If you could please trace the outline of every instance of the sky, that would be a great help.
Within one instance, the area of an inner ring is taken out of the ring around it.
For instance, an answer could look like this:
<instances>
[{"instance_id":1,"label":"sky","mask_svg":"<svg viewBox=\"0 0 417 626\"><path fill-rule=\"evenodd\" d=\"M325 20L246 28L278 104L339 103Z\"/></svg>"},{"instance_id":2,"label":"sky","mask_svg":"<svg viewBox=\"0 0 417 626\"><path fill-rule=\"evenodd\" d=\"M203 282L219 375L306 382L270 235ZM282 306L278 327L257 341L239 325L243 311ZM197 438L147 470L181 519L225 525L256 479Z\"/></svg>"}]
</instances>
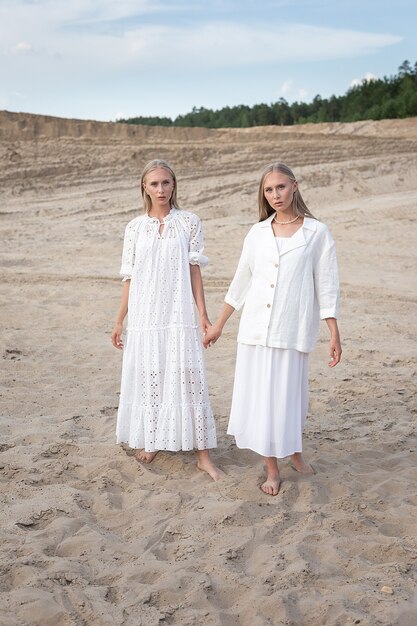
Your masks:
<instances>
[{"instance_id":1,"label":"sky","mask_svg":"<svg viewBox=\"0 0 417 626\"><path fill-rule=\"evenodd\" d=\"M163 116L172 118L200 107L215 109L243 104L273 103L280 99L309 102L318 94L324 97L344 94L355 81L393 75L404 60L417 61L417 2L409 0L195 0L0 0L0 109L64 117L107 121L136 116Z\"/></svg>"}]
</instances>

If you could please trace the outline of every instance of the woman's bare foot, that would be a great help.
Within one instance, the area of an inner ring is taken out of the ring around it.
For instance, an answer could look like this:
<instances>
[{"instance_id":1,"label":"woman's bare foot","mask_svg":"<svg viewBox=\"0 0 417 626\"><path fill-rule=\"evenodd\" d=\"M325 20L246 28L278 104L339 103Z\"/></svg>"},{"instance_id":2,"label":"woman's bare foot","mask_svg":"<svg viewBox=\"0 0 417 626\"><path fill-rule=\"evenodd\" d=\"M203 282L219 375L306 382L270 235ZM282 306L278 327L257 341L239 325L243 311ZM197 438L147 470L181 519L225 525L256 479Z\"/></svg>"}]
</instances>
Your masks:
<instances>
[{"instance_id":1,"label":"woman's bare foot","mask_svg":"<svg viewBox=\"0 0 417 626\"><path fill-rule=\"evenodd\" d=\"M199 470L204 471L209 474L211 478L215 481L217 481L224 476L224 472L215 466L209 454L209 450L197 450L197 467Z\"/></svg>"},{"instance_id":2,"label":"woman's bare foot","mask_svg":"<svg viewBox=\"0 0 417 626\"><path fill-rule=\"evenodd\" d=\"M274 496L278 494L280 489L281 481L279 475L275 477L268 477L266 481L260 486L261 489L265 494Z\"/></svg>"},{"instance_id":3,"label":"woman's bare foot","mask_svg":"<svg viewBox=\"0 0 417 626\"><path fill-rule=\"evenodd\" d=\"M294 453L291 457L291 466L298 472L305 475L313 475L316 473L313 467L308 463L304 459L301 453Z\"/></svg>"},{"instance_id":4,"label":"woman's bare foot","mask_svg":"<svg viewBox=\"0 0 417 626\"><path fill-rule=\"evenodd\" d=\"M135 459L140 462L148 464L152 462L159 451L149 452L144 451L146 450L137 450L134 455Z\"/></svg>"},{"instance_id":5,"label":"woman's bare foot","mask_svg":"<svg viewBox=\"0 0 417 626\"><path fill-rule=\"evenodd\" d=\"M278 494L280 489L281 481L276 458L274 457L265 457L265 462L267 474L267 479L260 487L265 494L274 496Z\"/></svg>"}]
</instances>

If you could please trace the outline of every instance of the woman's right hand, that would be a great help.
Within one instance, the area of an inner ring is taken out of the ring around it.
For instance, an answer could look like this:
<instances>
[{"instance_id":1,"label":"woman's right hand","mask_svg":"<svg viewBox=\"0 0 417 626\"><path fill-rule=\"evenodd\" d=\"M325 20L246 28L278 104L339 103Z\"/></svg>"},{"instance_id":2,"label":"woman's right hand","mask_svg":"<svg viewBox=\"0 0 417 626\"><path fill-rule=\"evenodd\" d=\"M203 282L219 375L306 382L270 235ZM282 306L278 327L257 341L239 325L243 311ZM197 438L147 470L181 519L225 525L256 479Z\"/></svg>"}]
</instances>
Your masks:
<instances>
[{"instance_id":1,"label":"woman's right hand","mask_svg":"<svg viewBox=\"0 0 417 626\"><path fill-rule=\"evenodd\" d=\"M203 344L205 348L209 347L213 344L218 340L222 333L222 329L218 323L215 323L207 329L204 335L203 340Z\"/></svg>"},{"instance_id":2,"label":"woman's right hand","mask_svg":"<svg viewBox=\"0 0 417 626\"><path fill-rule=\"evenodd\" d=\"M115 324L111 336L111 340L114 347L118 349L123 349L122 332L123 334L123 325L121 324Z\"/></svg>"}]
</instances>

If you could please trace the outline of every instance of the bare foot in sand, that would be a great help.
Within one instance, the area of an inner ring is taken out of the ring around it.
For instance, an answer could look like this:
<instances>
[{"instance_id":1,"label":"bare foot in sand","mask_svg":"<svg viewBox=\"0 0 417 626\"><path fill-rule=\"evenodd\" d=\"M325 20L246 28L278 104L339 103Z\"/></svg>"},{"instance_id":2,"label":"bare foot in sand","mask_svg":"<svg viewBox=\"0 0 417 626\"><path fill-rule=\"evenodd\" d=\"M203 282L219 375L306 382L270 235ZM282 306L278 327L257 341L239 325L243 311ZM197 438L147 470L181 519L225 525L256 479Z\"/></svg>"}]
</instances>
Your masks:
<instances>
[{"instance_id":1,"label":"bare foot in sand","mask_svg":"<svg viewBox=\"0 0 417 626\"><path fill-rule=\"evenodd\" d=\"M149 452L144 451L146 450L139 450L135 452L134 456L137 461L148 464L152 462L159 451Z\"/></svg>"},{"instance_id":2,"label":"bare foot in sand","mask_svg":"<svg viewBox=\"0 0 417 626\"><path fill-rule=\"evenodd\" d=\"M305 461L301 453L294 453L291 457L291 466L298 472L305 475L314 475L316 472L310 464Z\"/></svg>"},{"instance_id":3,"label":"bare foot in sand","mask_svg":"<svg viewBox=\"0 0 417 626\"><path fill-rule=\"evenodd\" d=\"M281 481L276 458L274 457L265 457L265 462L267 474L267 479L260 487L265 494L274 496L278 494L280 489Z\"/></svg>"},{"instance_id":4,"label":"bare foot in sand","mask_svg":"<svg viewBox=\"0 0 417 626\"><path fill-rule=\"evenodd\" d=\"M274 496L278 494L280 489L281 481L279 475L278 476L272 477L268 477L266 481L260 486L261 489L265 494Z\"/></svg>"},{"instance_id":5,"label":"bare foot in sand","mask_svg":"<svg viewBox=\"0 0 417 626\"><path fill-rule=\"evenodd\" d=\"M215 466L209 454L209 450L197 450L197 467L199 470L204 471L209 474L211 478L215 481L217 481L225 475L224 472Z\"/></svg>"}]
</instances>

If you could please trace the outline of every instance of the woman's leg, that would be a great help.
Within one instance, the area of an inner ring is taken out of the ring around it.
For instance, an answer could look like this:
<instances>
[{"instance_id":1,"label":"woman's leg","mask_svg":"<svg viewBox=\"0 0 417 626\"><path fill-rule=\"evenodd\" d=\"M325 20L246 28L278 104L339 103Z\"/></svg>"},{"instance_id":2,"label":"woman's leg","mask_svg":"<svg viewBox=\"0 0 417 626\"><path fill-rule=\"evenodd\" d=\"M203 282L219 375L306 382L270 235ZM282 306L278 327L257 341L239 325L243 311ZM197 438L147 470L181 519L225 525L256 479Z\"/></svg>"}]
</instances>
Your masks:
<instances>
[{"instance_id":1,"label":"woman's leg","mask_svg":"<svg viewBox=\"0 0 417 626\"><path fill-rule=\"evenodd\" d=\"M204 450L197 450L197 467L199 470L207 472L212 478L215 481L219 480L224 474L224 472L215 466L210 456L208 448Z\"/></svg>"},{"instance_id":2,"label":"woman's leg","mask_svg":"<svg viewBox=\"0 0 417 626\"><path fill-rule=\"evenodd\" d=\"M310 464L305 461L301 452L291 454L291 463L293 468L299 473L307 475L311 475L315 474L315 471Z\"/></svg>"}]
</instances>

